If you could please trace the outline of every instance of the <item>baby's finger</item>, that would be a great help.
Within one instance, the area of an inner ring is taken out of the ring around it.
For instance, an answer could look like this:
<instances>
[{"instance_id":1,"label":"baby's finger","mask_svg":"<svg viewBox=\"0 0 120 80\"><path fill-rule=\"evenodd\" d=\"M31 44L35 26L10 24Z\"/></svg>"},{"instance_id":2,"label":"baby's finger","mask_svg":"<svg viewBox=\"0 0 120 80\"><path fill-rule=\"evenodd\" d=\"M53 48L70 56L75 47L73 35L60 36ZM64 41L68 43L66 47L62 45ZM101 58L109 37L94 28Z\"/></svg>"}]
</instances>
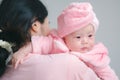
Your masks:
<instances>
[{"instance_id":1,"label":"baby's finger","mask_svg":"<svg viewBox=\"0 0 120 80\"><path fill-rule=\"evenodd\" d=\"M14 65L15 70L16 69L20 62L20 59L16 61Z\"/></svg>"},{"instance_id":2,"label":"baby's finger","mask_svg":"<svg viewBox=\"0 0 120 80\"><path fill-rule=\"evenodd\" d=\"M15 63L15 59L10 60L12 61L12 64L14 68Z\"/></svg>"},{"instance_id":3,"label":"baby's finger","mask_svg":"<svg viewBox=\"0 0 120 80\"><path fill-rule=\"evenodd\" d=\"M23 63L23 59L21 59L19 63L20 64L22 64Z\"/></svg>"}]
</instances>

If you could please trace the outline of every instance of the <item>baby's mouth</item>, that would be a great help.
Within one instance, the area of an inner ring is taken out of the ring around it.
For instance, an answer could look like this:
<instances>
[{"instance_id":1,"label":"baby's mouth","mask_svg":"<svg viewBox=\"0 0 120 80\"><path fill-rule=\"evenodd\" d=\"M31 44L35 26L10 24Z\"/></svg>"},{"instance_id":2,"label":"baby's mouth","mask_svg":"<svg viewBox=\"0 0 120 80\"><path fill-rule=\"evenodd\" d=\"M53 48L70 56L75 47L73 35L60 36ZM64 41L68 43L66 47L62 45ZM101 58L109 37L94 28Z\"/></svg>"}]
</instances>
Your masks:
<instances>
[{"instance_id":1,"label":"baby's mouth","mask_svg":"<svg viewBox=\"0 0 120 80\"><path fill-rule=\"evenodd\" d=\"M85 51L83 50L88 50L88 48L87 47L84 47L80 49L82 50Z\"/></svg>"}]
</instances>

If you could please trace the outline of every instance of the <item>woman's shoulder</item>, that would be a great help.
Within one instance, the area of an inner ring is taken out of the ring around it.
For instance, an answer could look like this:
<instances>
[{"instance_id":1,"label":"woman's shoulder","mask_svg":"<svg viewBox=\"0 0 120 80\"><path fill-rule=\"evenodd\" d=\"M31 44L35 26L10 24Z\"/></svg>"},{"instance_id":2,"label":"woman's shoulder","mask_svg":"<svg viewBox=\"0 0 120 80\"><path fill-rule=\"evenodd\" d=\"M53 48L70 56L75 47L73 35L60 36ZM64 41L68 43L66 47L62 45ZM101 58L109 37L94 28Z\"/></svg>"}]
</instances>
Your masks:
<instances>
[{"instance_id":1,"label":"woman's shoulder","mask_svg":"<svg viewBox=\"0 0 120 80\"><path fill-rule=\"evenodd\" d=\"M27 79L32 80L34 80L35 77L35 80L59 80L57 79L62 80L67 80L69 77L69 80L74 80L75 77L76 79L77 80L82 79L86 77L91 78L89 77L93 77L94 78L89 80L95 80L96 76L93 71L89 69L91 68L89 68L81 61L75 56L67 53L66 54L62 54L62 53L60 54L53 54L47 55L33 54L29 54L29 56L25 58L27 59L16 69L10 68L9 69L6 73L2 78L1 80L29 80ZM88 79L83 79L86 80Z\"/></svg>"}]
</instances>

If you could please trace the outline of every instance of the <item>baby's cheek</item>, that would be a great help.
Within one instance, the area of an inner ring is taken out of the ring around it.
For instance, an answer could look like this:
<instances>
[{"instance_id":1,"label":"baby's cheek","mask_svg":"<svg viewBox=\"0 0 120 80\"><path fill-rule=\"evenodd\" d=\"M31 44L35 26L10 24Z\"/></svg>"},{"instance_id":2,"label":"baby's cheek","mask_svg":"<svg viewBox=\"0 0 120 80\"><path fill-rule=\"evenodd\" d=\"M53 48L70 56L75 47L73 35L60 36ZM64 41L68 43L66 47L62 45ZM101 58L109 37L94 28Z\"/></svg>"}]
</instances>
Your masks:
<instances>
[{"instance_id":1,"label":"baby's cheek","mask_svg":"<svg viewBox=\"0 0 120 80\"><path fill-rule=\"evenodd\" d=\"M95 38L90 38L89 41L92 45L93 44L95 43Z\"/></svg>"},{"instance_id":2,"label":"baby's cheek","mask_svg":"<svg viewBox=\"0 0 120 80\"><path fill-rule=\"evenodd\" d=\"M72 42L71 46L70 44L70 49L73 51L75 51L79 49L80 47L81 46L76 43Z\"/></svg>"}]
</instances>

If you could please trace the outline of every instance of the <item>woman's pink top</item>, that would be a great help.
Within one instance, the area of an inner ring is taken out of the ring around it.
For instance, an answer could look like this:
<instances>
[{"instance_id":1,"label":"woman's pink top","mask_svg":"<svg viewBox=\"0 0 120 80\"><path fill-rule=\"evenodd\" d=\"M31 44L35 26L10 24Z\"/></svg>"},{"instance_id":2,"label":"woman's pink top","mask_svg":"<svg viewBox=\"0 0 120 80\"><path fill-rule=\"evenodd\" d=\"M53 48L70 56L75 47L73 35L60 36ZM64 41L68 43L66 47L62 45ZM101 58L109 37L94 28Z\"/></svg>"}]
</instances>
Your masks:
<instances>
[{"instance_id":1,"label":"woman's pink top","mask_svg":"<svg viewBox=\"0 0 120 80\"><path fill-rule=\"evenodd\" d=\"M8 67L8 68L6 72L0 80L99 80L97 76L93 71L92 69L91 69L87 66L80 60L75 56L67 53L65 54L55 54L47 55L35 54L31 53L25 58L24 62L15 69L12 67Z\"/></svg>"}]
</instances>

